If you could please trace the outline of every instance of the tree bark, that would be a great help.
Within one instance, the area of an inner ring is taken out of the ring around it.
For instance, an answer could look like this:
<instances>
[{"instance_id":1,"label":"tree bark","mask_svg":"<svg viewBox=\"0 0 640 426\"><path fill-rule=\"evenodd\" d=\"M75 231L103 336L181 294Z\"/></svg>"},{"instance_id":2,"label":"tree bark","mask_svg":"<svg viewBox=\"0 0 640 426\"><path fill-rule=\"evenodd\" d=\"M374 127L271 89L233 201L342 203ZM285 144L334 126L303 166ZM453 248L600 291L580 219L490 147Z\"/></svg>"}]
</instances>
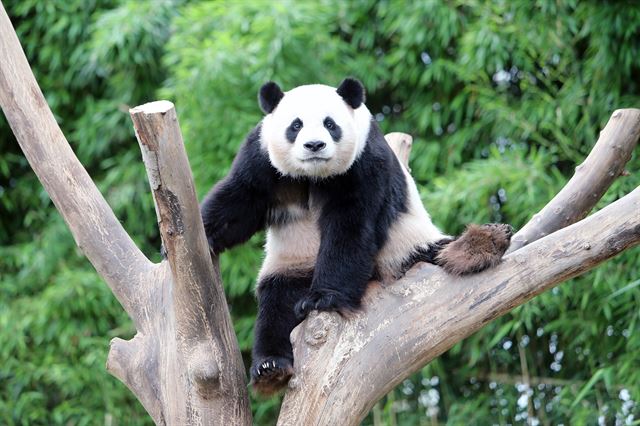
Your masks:
<instances>
[{"instance_id":1,"label":"tree bark","mask_svg":"<svg viewBox=\"0 0 640 426\"><path fill-rule=\"evenodd\" d=\"M599 263L640 242L640 188L586 219L573 223L586 216L627 163L640 135L640 109L615 110L591 153L562 191L514 237L515 241L500 267L475 275L459 278L449 276L433 265L420 264L410 270L403 279L389 286L373 283L367 292L363 311L347 320L335 314L314 313L292 332L295 374L291 381L280 412L279 425L359 424L376 402L404 379L443 352L487 323L559 283L594 268ZM409 156L398 146L399 134L388 141L402 162Z\"/></svg>"},{"instance_id":2,"label":"tree bark","mask_svg":"<svg viewBox=\"0 0 640 426\"><path fill-rule=\"evenodd\" d=\"M409 159L410 153L412 146L413 138L409 135L404 133L398 132L393 132L385 135L385 139L392 149L400 162L406 169L410 171L409 164Z\"/></svg>"},{"instance_id":3,"label":"tree bark","mask_svg":"<svg viewBox=\"0 0 640 426\"><path fill-rule=\"evenodd\" d=\"M136 326L137 333L132 340L112 339L106 368L130 388L157 424L242 425L251 423L244 369L224 297L217 261L211 261L174 106L165 101L151 103L130 110L154 197L160 231L169 259L154 265L135 246L69 147L35 80L3 6L0 10L0 104L29 162L68 225L78 245L105 280ZM449 276L433 265L418 264L402 279L390 285L372 283L364 299L364 310L347 319L333 313L314 313L292 332L296 368L280 412L279 425L357 425L379 398L413 372L490 321L562 281L585 272L601 262L640 242L640 188L584 220L573 223L586 216L626 164L640 134L640 110L615 111L595 148L562 192L514 237L513 250L496 269L463 278ZM407 167L412 138L401 133L386 136L398 158Z\"/></svg>"}]
</instances>

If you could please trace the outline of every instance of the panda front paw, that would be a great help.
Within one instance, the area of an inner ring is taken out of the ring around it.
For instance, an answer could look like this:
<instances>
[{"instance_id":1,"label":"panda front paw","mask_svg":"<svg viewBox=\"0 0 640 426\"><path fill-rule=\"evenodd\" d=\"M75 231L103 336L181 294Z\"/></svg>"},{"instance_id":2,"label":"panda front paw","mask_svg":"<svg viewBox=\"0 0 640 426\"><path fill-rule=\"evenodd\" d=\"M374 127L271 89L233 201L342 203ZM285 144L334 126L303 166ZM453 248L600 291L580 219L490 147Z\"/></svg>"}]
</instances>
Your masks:
<instances>
[{"instance_id":1,"label":"panda front paw","mask_svg":"<svg viewBox=\"0 0 640 426\"><path fill-rule=\"evenodd\" d=\"M293 374L293 364L290 359L282 357L270 356L272 357L262 357L254 361L250 370L251 382L254 389L260 394L266 396L273 394L284 388Z\"/></svg>"},{"instance_id":2,"label":"panda front paw","mask_svg":"<svg viewBox=\"0 0 640 426\"><path fill-rule=\"evenodd\" d=\"M351 301L344 295L334 290L310 290L308 294L302 297L296 304L294 308L294 312L299 320L303 320L312 310L325 311L337 311L343 316L358 309L359 304Z\"/></svg>"}]
</instances>

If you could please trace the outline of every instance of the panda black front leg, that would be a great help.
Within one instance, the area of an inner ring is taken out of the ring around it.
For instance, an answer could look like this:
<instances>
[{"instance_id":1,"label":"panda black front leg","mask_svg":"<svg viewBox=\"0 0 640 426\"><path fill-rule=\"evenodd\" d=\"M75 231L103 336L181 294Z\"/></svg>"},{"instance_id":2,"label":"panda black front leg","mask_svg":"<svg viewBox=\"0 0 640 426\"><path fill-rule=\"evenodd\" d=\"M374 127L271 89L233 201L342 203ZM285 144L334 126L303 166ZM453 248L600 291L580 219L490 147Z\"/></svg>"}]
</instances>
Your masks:
<instances>
[{"instance_id":1,"label":"panda black front leg","mask_svg":"<svg viewBox=\"0 0 640 426\"><path fill-rule=\"evenodd\" d=\"M287 383L293 373L293 354L289 336L294 327L300 322L294 313L293 308L295 304L308 290L311 284L312 272L292 272L291 275L273 274L262 278L257 287L258 304L258 314L255 326L255 334L252 361L250 372L252 385L257 392L264 395L270 395L282 389Z\"/></svg>"},{"instance_id":2,"label":"panda black front leg","mask_svg":"<svg viewBox=\"0 0 640 426\"><path fill-rule=\"evenodd\" d=\"M295 307L295 313L299 319L304 319L312 310L325 311L336 311L343 315L356 310L360 306L359 302L353 302L343 296L340 292L329 289L311 289L309 293L299 300Z\"/></svg>"},{"instance_id":3,"label":"panda black front leg","mask_svg":"<svg viewBox=\"0 0 640 426\"><path fill-rule=\"evenodd\" d=\"M377 250L375 235L375 225L369 216L361 214L366 208L359 205L335 202L327 204L319 221L321 232L321 242L310 291L295 305L295 314L302 320L313 310L328 311L336 311L344 315L355 311L360 308L362 298L373 272Z\"/></svg>"},{"instance_id":4,"label":"panda black front leg","mask_svg":"<svg viewBox=\"0 0 640 426\"><path fill-rule=\"evenodd\" d=\"M246 241L258 231L264 228L266 224L266 217L273 194L276 178L276 171L271 165L267 155L260 149L260 127L258 126L249 135L240 149L227 176L213 187L201 204L201 213L205 231L211 251L216 254Z\"/></svg>"},{"instance_id":5,"label":"panda black front leg","mask_svg":"<svg viewBox=\"0 0 640 426\"><path fill-rule=\"evenodd\" d=\"M282 357L264 357L260 363L252 364L250 372L253 388L260 394L264 396L269 396L276 393L285 387L293 374L293 363L291 359Z\"/></svg>"}]
</instances>

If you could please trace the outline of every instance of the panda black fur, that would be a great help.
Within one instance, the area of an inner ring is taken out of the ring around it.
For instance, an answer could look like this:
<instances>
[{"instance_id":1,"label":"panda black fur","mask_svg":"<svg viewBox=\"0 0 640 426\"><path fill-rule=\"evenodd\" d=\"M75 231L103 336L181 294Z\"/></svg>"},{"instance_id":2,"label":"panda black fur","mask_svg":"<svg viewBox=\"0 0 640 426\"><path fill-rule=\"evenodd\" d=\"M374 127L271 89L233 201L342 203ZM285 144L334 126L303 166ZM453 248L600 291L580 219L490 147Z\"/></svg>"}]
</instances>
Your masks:
<instances>
[{"instance_id":1,"label":"panda black fur","mask_svg":"<svg viewBox=\"0 0 640 426\"><path fill-rule=\"evenodd\" d=\"M497 263L509 244L512 229L507 225L470 226L461 237L454 239L440 232L433 224L422 204L413 179L396 158L364 103L364 89L358 80L347 78L337 89L322 85L300 86L284 94L273 81L263 85L258 100L266 116L252 131L240 149L228 175L211 190L201 207L206 234L212 251L216 253L246 241L259 230L267 228L266 256L259 274L257 287L258 307L251 374L254 387L261 393L272 393L285 385L293 372L293 357L289 333L312 309L346 312L358 309L369 281L373 278L388 281L398 278L416 262L425 261L443 266L449 273L462 274L480 271Z\"/></svg>"}]
</instances>

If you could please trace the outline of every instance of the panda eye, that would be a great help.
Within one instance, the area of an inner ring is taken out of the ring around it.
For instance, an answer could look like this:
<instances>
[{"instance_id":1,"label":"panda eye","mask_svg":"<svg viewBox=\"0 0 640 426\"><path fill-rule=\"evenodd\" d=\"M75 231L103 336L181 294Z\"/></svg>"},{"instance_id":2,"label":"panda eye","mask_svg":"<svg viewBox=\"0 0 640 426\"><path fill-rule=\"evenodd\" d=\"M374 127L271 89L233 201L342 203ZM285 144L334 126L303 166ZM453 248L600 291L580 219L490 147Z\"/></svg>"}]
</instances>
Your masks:
<instances>
[{"instance_id":1,"label":"panda eye","mask_svg":"<svg viewBox=\"0 0 640 426\"><path fill-rule=\"evenodd\" d=\"M291 127L292 129L296 131L298 131L302 128L303 124L300 119L296 119L292 122Z\"/></svg>"},{"instance_id":2,"label":"panda eye","mask_svg":"<svg viewBox=\"0 0 640 426\"><path fill-rule=\"evenodd\" d=\"M327 117L324 121L324 125L326 129L330 130L334 130L336 128L336 124L332 119Z\"/></svg>"}]
</instances>

